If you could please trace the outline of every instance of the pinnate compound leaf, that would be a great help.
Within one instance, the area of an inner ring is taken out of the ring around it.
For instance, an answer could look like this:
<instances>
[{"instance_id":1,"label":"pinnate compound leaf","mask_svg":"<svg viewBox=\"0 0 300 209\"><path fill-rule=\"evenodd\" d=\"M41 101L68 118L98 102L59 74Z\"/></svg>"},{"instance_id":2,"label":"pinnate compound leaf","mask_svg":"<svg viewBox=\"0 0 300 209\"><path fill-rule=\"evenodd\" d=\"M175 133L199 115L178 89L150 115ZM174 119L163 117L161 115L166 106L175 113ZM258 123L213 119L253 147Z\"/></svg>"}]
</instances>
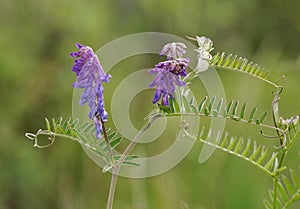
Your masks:
<instances>
[{"instance_id":1,"label":"pinnate compound leaf","mask_svg":"<svg viewBox=\"0 0 300 209\"><path fill-rule=\"evenodd\" d=\"M103 135L102 139L97 139L95 136L95 128L93 123L89 121L83 123L79 125L79 119L73 120L70 118L64 120L60 118L56 120L52 118L52 125L48 119L45 119L47 129L43 131L39 130L36 134L26 134L27 137L32 140L35 140L35 147L43 148L52 145L56 137L64 138L80 143L84 147L88 149L95 154L101 157L109 163L109 156L107 147L107 143L105 141ZM107 134L110 145L112 149L118 147L116 146L121 143L122 137L118 135L116 131L110 131L108 128ZM38 145L38 140L41 135L45 135L49 137L50 144L46 146L42 146ZM128 162L134 158L126 159L127 163L134 165L138 163L132 162ZM110 170L109 165L103 170Z\"/></svg>"},{"instance_id":2,"label":"pinnate compound leaf","mask_svg":"<svg viewBox=\"0 0 300 209\"><path fill-rule=\"evenodd\" d=\"M238 137L234 136L230 137L228 133L223 134L219 133L221 132L215 133L210 129L207 131L202 127L200 135L196 137L186 133L191 138L197 139L203 143L207 144L225 152L234 155L247 161L251 163L259 168L264 171L271 176L273 176L273 174L276 158L277 153L272 153L263 145L259 145L254 141L250 139L247 140L247 143L244 143L244 137ZM214 139L211 137L215 137Z\"/></svg>"},{"instance_id":3,"label":"pinnate compound leaf","mask_svg":"<svg viewBox=\"0 0 300 209\"><path fill-rule=\"evenodd\" d=\"M269 72L257 64L248 61L247 59L230 54L228 55L227 56L225 52L220 53L218 52L217 54L213 56L212 60L210 62L211 66L212 66L218 70L226 70L247 74L252 77L257 78L266 82L274 86L275 87L279 87L278 85L269 78Z\"/></svg>"}]
</instances>

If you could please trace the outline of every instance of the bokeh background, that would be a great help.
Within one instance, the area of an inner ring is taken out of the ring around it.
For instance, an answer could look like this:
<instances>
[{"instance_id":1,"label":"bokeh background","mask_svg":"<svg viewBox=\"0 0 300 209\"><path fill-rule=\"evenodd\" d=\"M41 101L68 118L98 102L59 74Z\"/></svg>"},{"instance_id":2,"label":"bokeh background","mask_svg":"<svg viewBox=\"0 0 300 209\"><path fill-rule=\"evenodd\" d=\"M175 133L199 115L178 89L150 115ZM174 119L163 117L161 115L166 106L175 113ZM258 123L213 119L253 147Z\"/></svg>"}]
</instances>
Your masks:
<instances>
[{"instance_id":1,"label":"bokeh background","mask_svg":"<svg viewBox=\"0 0 300 209\"><path fill-rule=\"evenodd\" d=\"M60 139L51 147L46 149L33 148L33 143L24 136L24 132L34 132L44 125L44 117L69 117L72 113L72 84L76 76L70 71L73 61L69 56L70 52L75 50L74 43L78 41L91 46L96 49L119 37L134 33L151 31L169 33L183 37L187 36L206 35L215 41L215 51L224 51L246 57L270 70L273 79L277 80L283 74L287 79L286 87L281 97L281 110L285 118L300 113L300 55L299 51L300 43L300 0L250 0L233 0L229 1L201 0L184 1L180 0L152 1L114 0L110 1L96 0L87 1L79 0L68 1L64 0L39 1L34 0L0 0L0 6L0 105L0 209L97 209L105 207L110 178L110 174L106 174L89 159L78 144ZM189 209L244 209L263 208L262 199L268 196L268 190L272 185L271 179L262 172L247 163L219 151L203 165L198 164L198 158L202 145L197 143L190 154L177 167L162 175L146 179L137 180L120 178L116 194L115 209L164 209L168 208ZM261 111L270 110L273 89L262 82L243 76L228 72L220 72L228 100L233 98L249 102L250 106L257 105ZM120 63L111 71L113 77L110 86L106 85L105 95L108 111L114 89L124 76L142 68L149 68L161 59L157 56L147 55L130 58ZM143 125L143 117L155 107L151 104L153 89L139 94L132 103L130 115L137 128ZM227 128L232 133L252 138L263 143L269 140L260 135L258 129L250 128L229 121ZM162 139L146 148L139 148L149 155L154 154L163 147L168 147L171 141ZM300 165L299 146L297 142L286 162L296 168ZM200 81L193 87L200 97L207 94ZM176 127L167 133L171 135L176 132ZM294 208L300 208L298 203Z\"/></svg>"}]
</instances>

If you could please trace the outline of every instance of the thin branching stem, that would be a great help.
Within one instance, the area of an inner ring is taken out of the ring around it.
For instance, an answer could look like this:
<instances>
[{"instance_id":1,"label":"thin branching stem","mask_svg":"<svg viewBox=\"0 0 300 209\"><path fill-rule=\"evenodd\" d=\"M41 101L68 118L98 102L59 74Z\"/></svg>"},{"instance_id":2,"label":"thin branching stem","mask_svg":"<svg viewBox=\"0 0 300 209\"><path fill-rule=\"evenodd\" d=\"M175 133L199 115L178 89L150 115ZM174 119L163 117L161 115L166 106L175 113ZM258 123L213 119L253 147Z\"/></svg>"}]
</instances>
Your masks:
<instances>
[{"instance_id":1,"label":"thin branching stem","mask_svg":"<svg viewBox=\"0 0 300 209\"><path fill-rule=\"evenodd\" d=\"M277 207L278 188L279 178L280 172L284 162L286 155L286 150L285 143L286 141L285 136L286 136L284 132L284 139L282 136L276 128L276 132L279 138L280 147L282 151L282 155L281 156L278 165L277 170L275 170L273 189L274 192L273 197L273 208L276 209ZM278 123L277 119L278 119L276 115L279 115L279 110L278 105L279 99L279 95L282 91L282 88L277 87L277 92L273 95L275 95L274 98L272 102L272 114L274 125L277 129L278 128Z\"/></svg>"},{"instance_id":2,"label":"thin branching stem","mask_svg":"<svg viewBox=\"0 0 300 209\"><path fill-rule=\"evenodd\" d=\"M283 165L286 154L285 150L282 147L282 154L278 164L278 168L274 176L274 183L273 187L274 187L273 189L274 193L273 197L274 201L273 204L273 208L276 209L277 207L278 187L280 171Z\"/></svg>"},{"instance_id":3,"label":"thin branching stem","mask_svg":"<svg viewBox=\"0 0 300 209\"><path fill-rule=\"evenodd\" d=\"M117 181L118 175L118 170L120 170L116 167L118 166L114 166L112 170L112 175L111 179L109 192L108 197L107 205L106 209L112 209L113 207L114 196L116 188Z\"/></svg>"},{"instance_id":4,"label":"thin branching stem","mask_svg":"<svg viewBox=\"0 0 300 209\"><path fill-rule=\"evenodd\" d=\"M161 114L157 114L153 116L145 125L137 134L131 142L127 147L124 152L121 156L117 163L118 166L120 167L128 155L137 143L142 136L144 135L145 131L147 131L157 118L161 117Z\"/></svg>"},{"instance_id":5,"label":"thin branching stem","mask_svg":"<svg viewBox=\"0 0 300 209\"><path fill-rule=\"evenodd\" d=\"M277 200L278 186L279 177L277 173L275 177L274 176L274 180L273 189L274 187L273 192L274 190L273 199L273 208L276 209L277 205Z\"/></svg>"},{"instance_id":6,"label":"thin branching stem","mask_svg":"<svg viewBox=\"0 0 300 209\"><path fill-rule=\"evenodd\" d=\"M122 165L126 158L137 143L144 134L151 126L154 122L155 120L161 116L161 114L156 114L151 118L137 134L134 138L126 148L125 150L118 161L116 163L112 170L112 175L110 184L110 188L108 198L107 205L106 209L112 209L113 207L114 196L116 188L117 180L119 172L120 169Z\"/></svg>"},{"instance_id":7,"label":"thin branching stem","mask_svg":"<svg viewBox=\"0 0 300 209\"><path fill-rule=\"evenodd\" d=\"M275 127L278 128L278 122L276 116L276 114L280 114L275 112L278 111L279 113L278 105L279 99L279 95L282 91L282 88L277 88L277 92L274 93L274 97L272 103L272 114L273 122ZM284 142L282 138L280 137L280 145L283 146L284 144ZM276 131L278 136L280 136L280 135L279 131L277 129Z\"/></svg>"}]
</instances>

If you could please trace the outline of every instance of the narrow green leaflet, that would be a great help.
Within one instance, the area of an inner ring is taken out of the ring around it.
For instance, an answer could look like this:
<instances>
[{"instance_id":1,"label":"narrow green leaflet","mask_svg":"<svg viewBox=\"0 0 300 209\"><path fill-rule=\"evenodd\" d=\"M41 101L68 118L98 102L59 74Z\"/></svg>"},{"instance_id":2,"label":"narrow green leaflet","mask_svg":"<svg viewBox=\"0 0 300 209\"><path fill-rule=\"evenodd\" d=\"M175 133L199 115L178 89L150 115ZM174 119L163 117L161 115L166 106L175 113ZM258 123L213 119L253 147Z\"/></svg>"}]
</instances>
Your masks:
<instances>
[{"instance_id":1,"label":"narrow green leaflet","mask_svg":"<svg viewBox=\"0 0 300 209\"><path fill-rule=\"evenodd\" d=\"M261 116L256 122L257 125L258 123L258 125L263 123L266 118L268 114L268 112L264 112Z\"/></svg>"},{"instance_id":2,"label":"narrow green leaflet","mask_svg":"<svg viewBox=\"0 0 300 209\"><path fill-rule=\"evenodd\" d=\"M248 121L249 123L254 121L254 117L257 110L256 106L253 110L252 108L252 110L249 117Z\"/></svg>"},{"instance_id":3,"label":"narrow green leaflet","mask_svg":"<svg viewBox=\"0 0 300 209\"><path fill-rule=\"evenodd\" d=\"M208 98L206 95L203 100L200 102L198 110L200 111L198 112L202 112L204 106Z\"/></svg>"}]
</instances>

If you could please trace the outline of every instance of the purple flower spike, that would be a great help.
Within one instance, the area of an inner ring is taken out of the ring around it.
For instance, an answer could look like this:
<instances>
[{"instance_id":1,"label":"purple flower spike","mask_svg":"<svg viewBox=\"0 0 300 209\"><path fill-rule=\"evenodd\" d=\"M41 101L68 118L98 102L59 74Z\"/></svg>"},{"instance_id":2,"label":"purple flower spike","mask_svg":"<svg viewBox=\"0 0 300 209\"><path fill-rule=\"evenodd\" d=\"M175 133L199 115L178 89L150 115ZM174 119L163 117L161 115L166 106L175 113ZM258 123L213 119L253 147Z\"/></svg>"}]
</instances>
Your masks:
<instances>
[{"instance_id":1,"label":"purple flower spike","mask_svg":"<svg viewBox=\"0 0 300 209\"><path fill-rule=\"evenodd\" d=\"M177 58L177 56L181 57L185 50L186 46L182 43L171 43L164 46L161 55L167 55L168 60L157 64L154 69L149 70L149 74L157 74L155 78L149 87L156 87L156 91L152 102L157 103L162 97L162 105L169 106L169 98L174 98L174 93L176 85L180 87L185 85L185 82L180 79L180 76L185 78L186 74L186 69L188 66L189 59L186 58Z\"/></svg>"},{"instance_id":2,"label":"purple flower spike","mask_svg":"<svg viewBox=\"0 0 300 209\"><path fill-rule=\"evenodd\" d=\"M73 66L72 71L76 73L77 81L73 85L74 88L83 88L84 90L81 96L80 105L88 103L90 110L88 116L92 121L93 119L96 129L96 136L99 140L101 138L102 128L102 123L107 121L108 114L105 109L104 106L103 89L102 82L109 82L110 75L105 73L102 68L99 61L98 57L89 46L85 46L80 44L81 43L76 43L76 46L79 50L76 52L70 53L71 57L78 58L74 62Z\"/></svg>"}]
</instances>

